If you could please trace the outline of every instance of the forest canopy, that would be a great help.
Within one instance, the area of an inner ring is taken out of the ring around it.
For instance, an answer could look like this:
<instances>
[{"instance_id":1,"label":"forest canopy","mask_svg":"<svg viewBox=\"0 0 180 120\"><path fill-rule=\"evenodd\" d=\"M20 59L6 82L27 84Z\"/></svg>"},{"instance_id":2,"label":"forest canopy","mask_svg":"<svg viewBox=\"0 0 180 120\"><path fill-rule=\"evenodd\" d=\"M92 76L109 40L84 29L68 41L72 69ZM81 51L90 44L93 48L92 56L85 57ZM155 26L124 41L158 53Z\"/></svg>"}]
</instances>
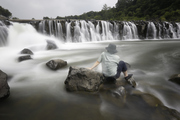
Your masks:
<instances>
[{"instance_id":1,"label":"forest canopy","mask_svg":"<svg viewBox=\"0 0 180 120\"><path fill-rule=\"evenodd\" d=\"M172 21L180 21L180 9L179 4L180 6L180 0L118 0L114 7L112 8L108 7L106 4L103 6L101 11L97 12L91 11L78 16L79 15L62 17L57 16L56 20L57 19L87 19L106 20L149 20L153 20Z\"/></svg>"}]
</instances>

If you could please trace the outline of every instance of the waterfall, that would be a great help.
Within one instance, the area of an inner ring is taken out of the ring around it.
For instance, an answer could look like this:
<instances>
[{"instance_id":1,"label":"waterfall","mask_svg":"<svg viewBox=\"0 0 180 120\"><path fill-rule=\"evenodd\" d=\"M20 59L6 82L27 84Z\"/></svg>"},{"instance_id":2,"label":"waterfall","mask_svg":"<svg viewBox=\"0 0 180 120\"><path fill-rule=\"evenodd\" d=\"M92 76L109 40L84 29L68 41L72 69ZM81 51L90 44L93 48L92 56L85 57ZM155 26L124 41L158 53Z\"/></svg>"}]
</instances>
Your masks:
<instances>
[{"instance_id":1,"label":"waterfall","mask_svg":"<svg viewBox=\"0 0 180 120\"><path fill-rule=\"evenodd\" d=\"M180 23L176 23L177 25L177 38L180 38Z\"/></svg>"},{"instance_id":2,"label":"waterfall","mask_svg":"<svg viewBox=\"0 0 180 120\"><path fill-rule=\"evenodd\" d=\"M72 42L72 38L71 29L71 21L70 23L66 22L66 41L68 42Z\"/></svg>"},{"instance_id":3,"label":"waterfall","mask_svg":"<svg viewBox=\"0 0 180 120\"><path fill-rule=\"evenodd\" d=\"M171 36L171 38L177 38L173 25L170 23L169 24L169 33Z\"/></svg>"},{"instance_id":4,"label":"waterfall","mask_svg":"<svg viewBox=\"0 0 180 120\"><path fill-rule=\"evenodd\" d=\"M115 40L119 40L120 39L119 28L119 27L115 21L114 23L113 36L113 37Z\"/></svg>"},{"instance_id":5,"label":"waterfall","mask_svg":"<svg viewBox=\"0 0 180 120\"><path fill-rule=\"evenodd\" d=\"M43 34L51 36L56 38L60 41L67 42L88 42L95 41L116 40L128 40L147 39L176 39L180 38L180 23L170 22L153 22L149 21L145 22L139 21L133 21L129 22L125 21L122 22L118 21L99 21L71 20L43 20L39 21L33 25L36 29L39 32ZM8 32L8 28L1 20L0 22L0 46L2 46L6 45L7 38Z\"/></svg>"},{"instance_id":6,"label":"waterfall","mask_svg":"<svg viewBox=\"0 0 180 120\"><path fill-rule=\"evenodd\" d=\"M41 21L39 24L39 30L38 31L44 34L46 34L45 26L45 22L47 21Z\"/></svg>"},{"instance_id":7,"label":"waterfall","mask_svg":"<svg viewBox=\"0 0 180 120\"><path fill-rule=\"evenodd\" d=\"M178 23L172 24L174 23L166 22L146 22L147 26L148 27L144 27L142 22L141 21L137 22L130 22L105 21L87 21L83 20L67 21L65 23L65 33L63 33L63 23L60 22L60 20L48 20L50 21L45 23L43 20L39 25L44 27L39 27L39 28L42 33L48 33L49 35L53 35L59 39L68 42L87 42L94 41L115 40L136 40L140 38L139 35L140 35L142 40L143 39L176 39L180 37L179 33L180 29L180 24ZM143 32L146 35L142 35ZM48 27L48 28L45 27L49 26ZM49 25L44 25L47 24ZM139 27L140 29L137 28Z\"/></svg>"},{"instance_id":8,"label":"waterfall","mask_svg":"<svg viewBox=\"0 0 180 120\"><path fill-rule=\"evenodd\" d=\"M80 21L81 25L81 41L83 42L90 41L90 35L89 31L88 27L89 29L89 25L86 21L82 20L84 21Z\"/></svg>"},{"instance_id":9,"label":"waterfall","mask_svg":"<svg viewBox=\"0 0 180 120\"><path fill-rule=\"evenodd\" d=\"M3 46L7 44L7 43L8 29L4 23L0 21L0 46Z\"/></svg>"},{"instance_id":10,"label":"waterfall","mask_svg":"<svg viewBox=\"0 0 180 120\"><path fill-rule=\"evenodd\" d=\"M156 39L157 38L156 34L157 36L157 30L154 23L153 22L149 22L147 32L147 39Z\"/></svg>"},{"instance_id":11,"label":"waterfall","mask_svg":"<svg viewBox=\"0 0 180 120\"><path fill-rule=\"evenodd\" d=\"M113 40L114 39L112 35L112 31L111 33L110 28L111 23L105 21L101 21L102 27L102 35L101 33L102 37L102 40Z\"/></svg>"},{"instance_id":12,"label":"waterfall","mask_svg":"<svg viewBox=\"0 0 180 120\"><path fill-rule=\"evenodd\" d=\"M57 31L56 32L57 38L58 38L62 40L63 38L63 31L62 26L59 20L58 22L56 22L57 27Z\"/></svg>"},{"instance_id":13,"label":"waterfall","mask_svg":"<svg viewBox=\"0 0 180 120\"><path fill-rule=\"evenodd\" d=\"M130 22L124 22L123 36L123 38L124 40L129 39L138 39L138 35L137 28L134 23Z\"/></svg>"}]
</instances>

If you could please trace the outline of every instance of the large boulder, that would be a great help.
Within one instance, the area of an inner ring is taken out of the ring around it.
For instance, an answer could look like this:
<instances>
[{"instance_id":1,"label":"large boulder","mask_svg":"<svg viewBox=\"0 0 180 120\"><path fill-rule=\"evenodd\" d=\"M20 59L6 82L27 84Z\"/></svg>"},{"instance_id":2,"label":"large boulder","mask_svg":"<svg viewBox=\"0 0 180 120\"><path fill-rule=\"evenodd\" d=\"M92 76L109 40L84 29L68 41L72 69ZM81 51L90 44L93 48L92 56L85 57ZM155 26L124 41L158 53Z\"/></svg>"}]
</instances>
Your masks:
<instances>
[{"instance_id":1,"label":"large boulder","mask_svg":"<svg viewBox=\"0 0 180 120\"><path fill-rule=\"evenodd\" d=\"M7 82L7 77L8 79L7 74L0 70L0 99L7 98L10 94L10 88Z\"/></svg>"},{"instance_id":2,"label":"large boulder","mask_svg":"<svg viewBox=\"0 0 180 120\"><path fill-rule=\"evenodd\" d=\"M65 66L67 66L67 61L66 61L59 59L53 59L55 60L51 60L46 63L46 66L53 70L56 70L61 68Z\"/></svg>"},{"instance_id":3,"label":"large boulder","mask_svg":"<svg viewBox=\"0 0 180 120\"><path fill-rule=\"evenodd\" d=\"M82 68L70 67L69 70L69 72L67 77L64 83L65 83L66 89L70 91L83 91L94 92L99 90L99 86L103 83L104 78L103 74L96 71L88 70L90 69Z\"/></svg>"},{"instance_id":4,"label":"large boulder","mask_svg":"<svg viewBox=\"0 0 180 120\"><path fill-rule=\"evenodd\" d=\"M170 81L176 83L180 85L180 74L174 74L176 75L172 75L169 80Z\"/></svg>"}]
</instances>

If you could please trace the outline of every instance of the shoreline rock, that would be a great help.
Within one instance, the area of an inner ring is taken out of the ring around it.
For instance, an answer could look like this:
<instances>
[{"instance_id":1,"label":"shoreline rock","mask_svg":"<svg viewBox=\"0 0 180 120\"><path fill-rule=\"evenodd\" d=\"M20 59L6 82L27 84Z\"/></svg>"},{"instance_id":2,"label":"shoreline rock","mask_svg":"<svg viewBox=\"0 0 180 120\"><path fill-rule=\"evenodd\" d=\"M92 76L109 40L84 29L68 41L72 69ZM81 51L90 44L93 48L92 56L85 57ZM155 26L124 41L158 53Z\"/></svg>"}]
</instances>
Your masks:
<instances>
[{"instance_id":1,"label":"shoreline rock","mask_svg":"<svg viewBox=\"0 0 180 120\"><path fill-rule=\"evenodd\" d=\"M7 82L8 77L7 74L0 70L0 99L3 99L9 97L10 93L10 88Z\"/></svg>"}]
</instances>

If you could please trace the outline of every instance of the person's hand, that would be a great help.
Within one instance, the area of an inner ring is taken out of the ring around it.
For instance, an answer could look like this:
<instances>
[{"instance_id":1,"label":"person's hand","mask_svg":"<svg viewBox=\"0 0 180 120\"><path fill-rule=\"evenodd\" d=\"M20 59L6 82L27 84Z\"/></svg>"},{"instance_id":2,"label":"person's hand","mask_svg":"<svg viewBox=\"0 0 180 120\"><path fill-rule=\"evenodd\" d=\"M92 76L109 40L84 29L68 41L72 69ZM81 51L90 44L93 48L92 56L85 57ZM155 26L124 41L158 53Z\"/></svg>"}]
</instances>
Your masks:
<instances>
[{"instance_id":1,"label":"person's hand","mask_svg":"<svg viewBox=\"0 0 180 120\"><path fill-rule=\"evenodd\" d=\"M92 70L92 68L88 68L86 69Z\"/></svg>"}]
</instances>

